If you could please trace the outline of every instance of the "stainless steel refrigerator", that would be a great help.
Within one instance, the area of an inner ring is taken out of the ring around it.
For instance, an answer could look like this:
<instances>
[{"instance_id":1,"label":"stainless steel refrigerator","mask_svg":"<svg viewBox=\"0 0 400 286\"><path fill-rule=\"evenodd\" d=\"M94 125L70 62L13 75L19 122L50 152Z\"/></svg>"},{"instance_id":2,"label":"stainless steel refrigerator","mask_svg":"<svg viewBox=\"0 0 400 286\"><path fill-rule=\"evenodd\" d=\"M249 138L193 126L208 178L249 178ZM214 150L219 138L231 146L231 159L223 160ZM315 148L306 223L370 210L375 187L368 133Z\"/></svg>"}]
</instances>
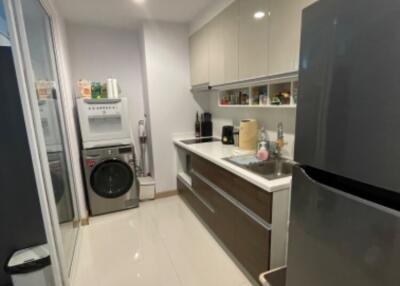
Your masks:
<instances>
[{"instance_id":1,"label":"stainless steel refrigerator","mask_svg":"<svg viewBox=\"0 0 400 286\"><path fill-rule=\"evenodd\" d=\"M287 286L400 286L400 16L400 0L320 0L303 11L300 68L300 82L297 117L295 159L300 165L294 169L289 237Z\"/></svg>"}]
</instances>

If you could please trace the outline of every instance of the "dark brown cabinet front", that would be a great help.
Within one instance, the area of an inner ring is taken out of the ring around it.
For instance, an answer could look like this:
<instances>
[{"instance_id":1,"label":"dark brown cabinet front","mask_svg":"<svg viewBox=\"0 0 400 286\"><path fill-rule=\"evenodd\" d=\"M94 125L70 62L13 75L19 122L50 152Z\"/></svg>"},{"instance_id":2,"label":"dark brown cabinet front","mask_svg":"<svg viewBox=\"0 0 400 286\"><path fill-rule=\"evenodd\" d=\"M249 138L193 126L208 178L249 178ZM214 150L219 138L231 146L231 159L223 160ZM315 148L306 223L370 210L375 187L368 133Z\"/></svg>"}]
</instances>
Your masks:
<instances>
[{"instance_id":1,"label":"dark brown cabinet front","mask_svg":"<svg viewBox=\"0 0 400 286\"><path fill-rule=\"evenodd\" d=\"M203 220L208 225L213 225L213 213L211 209L207 207L207 206L204 201L200 199L198 195L191 189L183 183L178 179L178 190L180 194L185 200L192 208Z\"/></svg>"},{"instance_id":2,"label":"dark brown cabinet front","mask_svg":"<svg viewBox=\"0 0 400 286\"><path fill-rule=\"evenodd\" d=\"M258 275L270 269L270 247L271 233L264 223L260 223L260 219L256 219L242 208L243 206L252 212L257 215L261 213L269 215L259 216L264 222L270 221L270 214L272 207L272 198L265 191L266 196L249 183L243 184L242 179L200 158L194 157L193 161L192 187L188 187L178 180L178 189L181 195L191 207L202 219L223 244L243 267L254 279L258 281ZM245 187L240 194L236 193L240 187ZM256 206L261 205L260 201L265 204L262 208ZM268 221L262 219L269 218Z\"/></svg>"},{"instance_id":3,"label":"dark brown cabinet front","mask_svg":"<svg viewBox=\"0 0 400 286\"><path fill-rule=\"evenodd\" d=\"M215 193L214 199L215 199L214 203L216 211L215 220L215 228L214 232L229 250L235 255L236 233L236 216L239 211L236 207L219 194Z\"/></svg>"},{"instance_id":4,"label":"dark brown cabinet front","mask_svg":"<svg viewBox=\"0 0 400 286\"><path fill-rule=\"evenodd\" d=\"M258 276L265 271L270 269L269 260L270 262L270 236L271 232L242 212L237 212L235 217L236 227L235 235L236 239L234 248L236 257L241 264L245 265L248 272L254 277L258 279Z\"/></svg>"},{"instance_id":5,"label":"dark brown cabinet front","mask_svg":"<svg viewBox=\"0 0 400 286\"><path fill-rule=\"evenodd\" d=\"M224 169L206 160L195 155L192 155L192 167L194 171L205 177L211 182L223 190L228 194L237 200L252 211L262 219L268 223L272 223L272 194L266 192L254 185Z\"/></svg>"},{"instance_id":6,"label":"dark brown cabinet front","mask_svg":"<svg viewBox=\"0 0 400 286\"><path fill-rule=\"evenodd\" d=\"M200 201L203 206L202 210L200 210L199 214L202 218L213 231L217 228L216 224L215 213L214 198L215 192L211 189L203 182L196 177L192 175L192 191L197 195L197 199Z\"/></svg>"}]
</instances>

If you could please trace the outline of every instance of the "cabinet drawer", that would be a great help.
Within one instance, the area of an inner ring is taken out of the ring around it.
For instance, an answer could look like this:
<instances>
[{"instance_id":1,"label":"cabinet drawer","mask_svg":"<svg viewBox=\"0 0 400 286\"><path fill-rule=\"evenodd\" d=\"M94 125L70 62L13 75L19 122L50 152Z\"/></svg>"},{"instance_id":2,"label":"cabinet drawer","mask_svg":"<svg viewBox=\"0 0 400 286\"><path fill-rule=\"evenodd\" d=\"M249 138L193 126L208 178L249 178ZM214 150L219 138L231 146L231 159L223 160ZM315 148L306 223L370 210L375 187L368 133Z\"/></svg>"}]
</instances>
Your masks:
<instances>
[{"instance_id":1,"label":"cabinet drawer","mask_svg":"<svg viewBox=\"0 0 400 286\"><path fill-rule=\"evenodd\" d=\"M192 175L192 188L195 193L203 200L203 203L207 205L210 209L215 210L214 200L215 192L215 191L200 179L195 175Z\"/></svg>"},{"instance_id":2,"label":"cabinet drawer","mask_svg":"<svg viewBox=\"0 0 400 286\"><path fill-rule=\"evenodd\" d=\"M212 220L208 224L214 233L225 246L229 250L233 253L235 233L235 214L237 209L232 203L227 200L199 178L195 174L192 177L192 185L195 192L202 196L209 204L214 211L214 215Z\"/></svg>"},{"instance_id":3,"label":"cabinet drawer","mask_svg":"<svg viewBox=\"0 0 400 286\"><path fill-rule=\"evenodd\" d=\"M194 155L192 157L192 167L195 172L197 172L205 177L217 186L233 197L268 223L272 223L272 195L252 184L228 171L198 156Z\"/></svg>"},{"instance_id":4,"label":"cabinet drawer","mask_svg":"<svg viewBox=\"0 0 400 286\"><path fill-rule=\"evenodd\" d=\"M213 216L209 218L207 223L218 238L224 245L236 258L254 279L258 279L259 274L269 269L270 265L270 231L260 220L256 220L237 205L225 193L215 189L195 173L192 177L193 192L199 197L201 196L203 201L207 200L206 202L210 205L213 211Z\"/></svg>"},{"instance_id":5,"label":"cabinet drawer","mask_svg":"<svg viewBox=\"0 0 400 286\"><path fill-rule=\"evenodd\" d=\"M213 213L212 211L199 196L195 191L187 186L178 178L177 181L177 185L178 191L180 195L192 209L196 212L198 216L200 216L205 223L211 227L213 224Z\"/></svg>"},{"instance_id":6,"label":"cabinet drawer","mask_svg":"<svg viewBox=\"0 0 400 286\"><path fill-rule=\"evenodd\" d=\"M234 205L219 194L215 192L214 200L215 210L215 227L214 232L224 244L227 249L232 253L235 253L235 232L236 224L235 217L238 210Z\"/></svg>"},{"instance_id":7,"label":"cabinet drawer","mask_svg":"<svg viewBox=\"0 0 400 286\"><path fill-rule=\"evenodd\" d=\"M254 279L258 280L258 276L263 272L270 269L270 246L271 232L242 212L237 212L235 217L236 221L235 235L236 239L235 244L235 255L237 259L246 269L250 273Z\"/></svg>"}]
</instances>

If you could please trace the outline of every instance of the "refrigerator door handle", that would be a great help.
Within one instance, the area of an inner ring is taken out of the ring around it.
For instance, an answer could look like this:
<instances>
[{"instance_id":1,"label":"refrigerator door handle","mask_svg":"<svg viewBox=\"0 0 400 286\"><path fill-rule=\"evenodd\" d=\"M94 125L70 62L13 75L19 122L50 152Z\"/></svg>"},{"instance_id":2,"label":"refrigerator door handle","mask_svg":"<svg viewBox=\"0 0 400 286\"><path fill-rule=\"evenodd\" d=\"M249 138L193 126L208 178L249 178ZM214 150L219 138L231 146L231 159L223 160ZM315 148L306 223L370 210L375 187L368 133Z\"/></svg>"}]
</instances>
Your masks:
<instances>
[{"instance_id":1,"label":"refrigerator door handle","mask_svg":"<svg viewBox=\"0 0 400 286\"><path fill-rule=\"evenodd\" d=\"M386 207L396 212L400 212L400 195L396 192L390 191L346 178L308 167L304 167L300 166L299 170L304 177L313 184L323 189L334 192L363 203L373 204L377 204L379 208Z\"/></svg>"}]
</instances>

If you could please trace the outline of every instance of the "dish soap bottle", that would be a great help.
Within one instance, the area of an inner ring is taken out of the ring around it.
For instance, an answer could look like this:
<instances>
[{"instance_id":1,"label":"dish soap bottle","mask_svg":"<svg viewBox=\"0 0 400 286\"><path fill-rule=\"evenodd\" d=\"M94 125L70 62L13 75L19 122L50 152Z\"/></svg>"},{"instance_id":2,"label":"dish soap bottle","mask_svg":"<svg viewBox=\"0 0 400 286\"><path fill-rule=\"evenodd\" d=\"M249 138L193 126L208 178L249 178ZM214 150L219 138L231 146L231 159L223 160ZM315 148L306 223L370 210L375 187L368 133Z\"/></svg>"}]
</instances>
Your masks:
<instances>
[{"instance_id":1,"label":"dish soap bottle","mask_svg":"<svg viewBox=\"0 0 400 286\"><path fill-rule=\"evenodd\" d=\"M257 151L257 156L256 154L257 159L264 161L268 160L269 156L269 152L267 146L267 138L266 134L265 129L263 126L260 130L259 137L259 141Z\"/></svg>"}]
</instances>

